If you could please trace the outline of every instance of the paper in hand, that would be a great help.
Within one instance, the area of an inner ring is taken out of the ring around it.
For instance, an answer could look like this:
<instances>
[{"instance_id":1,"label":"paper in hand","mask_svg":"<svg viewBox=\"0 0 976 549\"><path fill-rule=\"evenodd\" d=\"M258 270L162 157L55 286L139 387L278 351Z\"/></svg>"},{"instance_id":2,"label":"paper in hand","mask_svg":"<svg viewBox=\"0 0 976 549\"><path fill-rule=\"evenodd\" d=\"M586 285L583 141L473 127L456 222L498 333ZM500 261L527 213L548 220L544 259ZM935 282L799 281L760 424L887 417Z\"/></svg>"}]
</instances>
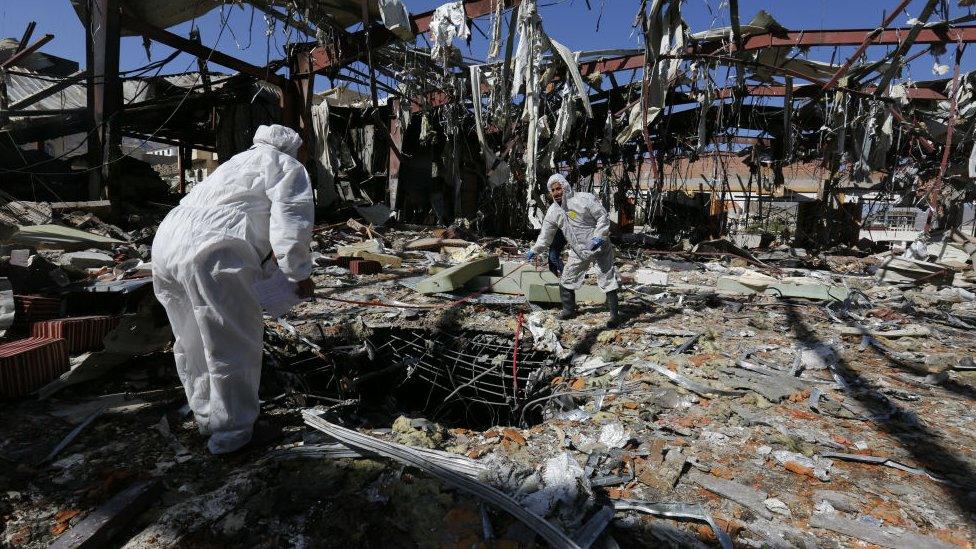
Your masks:
<instances>
[{"instance_id":1,"label":"paper in hand","mask_svg":"<svg viewBox=\"0 0 976 549\"><path fill-rule=\"evenodd\" d=\"M282 316L303 300L297 294L297 284L289 280L281 270L276 268L271 276L255 283L252 286L262 307L269 316L276 318Z\"/></svg>"}]
</instances>

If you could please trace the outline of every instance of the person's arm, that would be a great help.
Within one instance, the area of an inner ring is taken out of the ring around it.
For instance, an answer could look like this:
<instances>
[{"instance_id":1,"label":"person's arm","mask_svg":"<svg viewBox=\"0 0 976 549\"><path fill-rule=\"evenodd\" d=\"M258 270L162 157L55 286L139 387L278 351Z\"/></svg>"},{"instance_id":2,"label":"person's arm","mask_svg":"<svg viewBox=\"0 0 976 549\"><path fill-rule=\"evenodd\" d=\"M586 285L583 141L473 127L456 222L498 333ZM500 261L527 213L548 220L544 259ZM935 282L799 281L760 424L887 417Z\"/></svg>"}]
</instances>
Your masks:
<instances>
[{"instance_id":1,"label":"person's arm","mask_svg":"<svg viewBox=\"0 0 976 549\"><path fill-rule=\"evenodd\" d=\"M314 208L311 184L305 168L296 162L288 164L276 177L278 181L269 181L266 193L271 202L270 215L270 242L279 267L291 281L300 282L310 278L312 267L310 248L314 218Z\"/></svg>"},{"instance_id":2,"label":"person's arm","mask_svg":"<svg viewBox=\"0 0 976 549\"><path fill-rule=\"evenodd\" d=\"M535 243L530 250L538 254L543 252L550 247L556 233L559 229L558 225L551 209L550 209L544 218L541 231Z\"/></svg>"}]
</instances>

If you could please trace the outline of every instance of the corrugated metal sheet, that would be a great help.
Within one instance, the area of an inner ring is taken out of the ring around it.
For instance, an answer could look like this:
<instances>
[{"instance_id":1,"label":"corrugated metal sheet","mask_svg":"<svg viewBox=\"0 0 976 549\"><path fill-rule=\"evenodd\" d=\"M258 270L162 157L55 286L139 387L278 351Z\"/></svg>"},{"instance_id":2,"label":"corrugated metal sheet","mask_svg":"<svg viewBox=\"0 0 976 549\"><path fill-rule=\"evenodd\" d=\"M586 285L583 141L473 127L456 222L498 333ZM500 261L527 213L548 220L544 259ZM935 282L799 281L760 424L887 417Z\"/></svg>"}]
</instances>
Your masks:
<instances>
[{"instance_id":1,"label":"corrugated metal sheet","mask_svg":"<svg viewBox=\"0 0 976 549\"><path fill-rule=\"evenodd\" d=\"M171 87L187 89L201 84L198 72L162 76L157 78L123 80L123 95L125 103L134 106L141 102L161 97L167 92L173 93ZM47 88L53 84L52 77L22 68L18 66L14 74L7 73L7 90L12 104ZM26 110L47 110L85 108L87 104L87 94L84 82L69 86L63 90L26 107ZM215 80L212 85L213 89L219 89L225 84L226 80L217 80L215 74Z\"/></svg>"},{"instance_id":2,"label":"corrugated metal sheet","mask_svg":"<svg viewBox=\"0 0 976 549\"><path fill-rule=\"evenodd\" d=\"M69 369L67 345L65 340L48 338L28 338L0 345L0 398L15 398L28 395L54 380Z\"/></svg>"},{"instance_id":3,"label":"corrugated metal sheet","mask_svg":"<svg viewBox=\"0 0 976 549\"><path fill-rule=\"evenodd\" d=\"M18 72L29 73L33 76L17 74L7 74L7 86L10 103L15 103L52 85L51 77L42 75L18 66ZM74 84L63 90L26 108L30 110L66 109L73 108L85 108L87 104L86 90L84 84Z\"/></svg>"},{"instance_id":4,"label":"corrugated metal sheet","mask_svg":"<svg viewBox=\"0 0 976 549\"><path fill-rule=\"evenodd\" d=\"M72 317L36 322L31 325L31 337L37 338L62 339L66 341L69 354L76 354L103 348L103 341L106 335L118 326L120 318L111 316L87 316L83 317Z\"/></svg>"}]
</instances>

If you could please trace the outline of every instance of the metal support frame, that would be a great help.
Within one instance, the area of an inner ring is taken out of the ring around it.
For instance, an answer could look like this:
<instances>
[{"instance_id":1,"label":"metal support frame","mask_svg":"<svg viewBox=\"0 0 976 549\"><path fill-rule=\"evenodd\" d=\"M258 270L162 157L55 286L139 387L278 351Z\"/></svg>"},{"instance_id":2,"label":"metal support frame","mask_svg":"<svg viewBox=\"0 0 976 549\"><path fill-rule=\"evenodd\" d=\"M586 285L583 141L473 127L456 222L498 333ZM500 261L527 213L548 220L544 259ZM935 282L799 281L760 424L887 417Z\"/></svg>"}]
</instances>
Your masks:
<instances>
[{"instance_id":1,"label":"metal support frame","mask_svg":"<svg viewBox=\"0 0 976 549\"><path fill-rule=\"evenodd\" d=\"M318 46L310 43L308 53L312 60L309 70L318 73L364 59L370 50L382 47L399 40L397 36L381 25L374 25L354 33L340 34L336 43ZM518 6L522 0L473 0L464 3L465 11L468 18L475 18L492 14L498 1L502 1L506 9ZM415 36L429 31L434 10L411 16L411 25Z\"/></svg>"},{"instance_id":2,"label":"metal support frame","mask_svg":"<svg viewBox=\"0 0 976 549\"><path fill-rule=\"evenodd\" d=\"M282 102L283 124L293 129L299 133L303 143L298 153L298 159L309 169L314 147L314 135L312 129L311 107L314 94L314 75L307 70L310 62L308 54L297 49L289 53L289 69L290 77L286 79L282 91ZM313 184L317 170L308 170L313 179Z\"/></svg>"},{"instance_id":3,"label":"metal support frame","mask_svg":"<svg viewBox=\"0 0 976 549\"><path fill-rule=\"evenodd\" d=\"M114 182L117 171L117 161L121 155L121 122L119 117L122 107L122 82L119 75L120 33L121 29L118 0L90 0L86 46L86 62L89 72L87 91L89 116L92 129L88 137L89 181L89 199L96 200L105 198L107 190Z\"/></svg>"},{"instance_id":4,"label":"metal support frame","mask_svg":"<svg viewBox=\"0 0 976 549\"><path fill-rule=\"evenodd\" d=\"M17 47L15 52L12 56L0 63L0 127L4 126L12 115L10 106L6 80L7 80L6 72L7 68L12 67L51 40L55 36L48 34L37 40L34 44L27 46L26 44L33 32L36 23L31 22L27 27L23 36Z\"/></svg>"},{"instance_id":5,"label":"metal support frame","mask_svg":"<svg viewBox=\"0 0 976 549\"><path fill-rule=\"evenodd\" d=\"M836 72L825 86L825 90L833 87L837 82L849 69L854 62L863 54L874 39L876 35L884 31L885 28L892 23L897 16L907 7L911 0L902 0L899 4L883 21L880 27L864 38L862 42L855 51Z\"/></svg>"},{"instance_id":6,"label":"metal support frame","mask_svg":"<svg viewBox=\"0 0 976 549\"><path fill-rule=\"evenodd\" d=\"M186 174L187 169L192 169L191 150L192 149L181 143L177 145L177 161L179 173L179 180L178 193L185 196L187 179Z\"/></svg>"},{"instance_id":7,"label":"metal support frame","mask_svg":"<svg viewBox=\"0 0 976 549\"><path fill-rule=\"evenodd\" d=\"M766 34L745 38L743 49L748 51L773 46L795 46L800 47L823 46L860 46L866 43L865 48L872 46L899 45L911 28L895 28L879 32L875 29L866 30L850 29L790 31L783 39ZM582 75L597 73L603 74L641 68L645 62L643 52L633 54L616 56L582 63L578 66ZM913 43L917 44L939 44L956 42L967 43L976 42L976 26L960 26L955 28L937 30L933 28L923 29ZM689 48L691 53L704 53L699 51Z\"/></svg>"},{"instance_id":8,"label":"metal support frame","mask_svg":"<svg viewBox=\"0 0 976 549\"><path fill-rule=\"evenodd\" d=\"M212 48L208 48L193 40L182 37L144 22L123 10L121 16L121 24L123 28L187 53L214 63L278 86L283 88L287 81L283 76L276 74L271 67L260 67L243 61Z\"/></svg>"},{"instance_id":9,"label":"metal support frame","mask_svg":"<svg viewBox=\"0 0 976 549\"><path fill-rule=\"evenodd\" d=\"M29 46L23 47L19 49L10 57L6 59L0 64L0 68L8 68L17 64L28 56L36 51L49 42L54 38L54 34L46 34Z\"/></svg>"},{"instance_id":10,"label":"metal support frame","mask_svg":"<svg viewBox=\"0 0 976 549\"><path fill-rule=\"evenodd\" d=\"M824 30L809 29L811 30L790 31L779 37L769 34L751 36L744 40L744 50L752 50L770 47L845 46L859 46L877 30L875 29L846 29ZM976 25L947 28L928 27L921 30L914 43L927 45L957 42L976 42ZM885 29L870 40L869 46L898 45L903 41L907 33L911 31L911 27Z\"/></svg>"}]
</instances>

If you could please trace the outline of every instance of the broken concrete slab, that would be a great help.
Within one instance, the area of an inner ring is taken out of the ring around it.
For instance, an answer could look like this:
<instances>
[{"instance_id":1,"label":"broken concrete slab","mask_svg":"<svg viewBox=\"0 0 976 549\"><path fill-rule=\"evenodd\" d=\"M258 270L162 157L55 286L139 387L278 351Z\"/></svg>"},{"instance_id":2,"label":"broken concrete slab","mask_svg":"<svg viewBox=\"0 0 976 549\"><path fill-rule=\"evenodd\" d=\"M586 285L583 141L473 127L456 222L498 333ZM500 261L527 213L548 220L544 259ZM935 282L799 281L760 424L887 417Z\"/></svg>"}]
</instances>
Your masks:
<instances>
[{"instance_id":1,"label":"broken concrete slab","mask_svg":"<svg viewBox=\"0 0 976 549\"><path fill-rule=\"evenodd\" d=\"M523 264L503 263L499 269L485 276L476 277L468 286L474 289L480 289L490 285L491 292L512 295L525 295L527 287L531 284L559 284L559 278L547 270L537 270L527 267Z\"/></svg>"},{"instance_id":2,"label":"broken concrete slab","mask_svg":"<svg viewBox=\"0 0 976 549\"><path fill-rule=\"evenodd\" d=\"M910 325L901 329L885 331L871 330L866 328L855 326L840 326L835 329L843 335L854 336L884 337L886 338L917 337L926 337L931 335L932 331L928 327L916 325Z\"/></svg>"},{"instance_id":3,"label":"broken concrete slab","mask_svg":"<svg viewBox=\"0 0 976 549\"><path fill-rule=\"evenodd\" d=\"M9 237L9 242L24 245L33 246L39 249L50 249L77 250L89 248L99 248L106 249L125 242L119 240L60 225L37 225L33 226L19 227L16 233Z\"/></svg>"},{"instance_id":4,"label":"broken concrete slab","mask_svg":"<svg viewBox=\"0 0 976 549\"><path fill-rule=\"evenodd\" d=\"M721 371L725 374L719 382L732 389L748 389L761 395L767 400L775 403L783 401L796 391L796 387L790 384L784 384L780 376L774 377L757 374L747 371L725 369Z\"/></svg>"},{"instance_id":5,"label":"broken concrete slab","mask_svg":"<svg viewBox=\"0 0 976 549\"><path fill-rule=\"evenodd\" d=\"M436 273L420 282L417 287L419 292L425 294L431 294L445 292L450 292L462 287L472 279L498 268L499 264L497 255L488 257L476 259L463 263L454 266Z\"/></svg>"},{"instance_id":6,"label":"broken concrete slab","mask_svg":"<svg viewBox=\"0 0 976 549\"><path fill-rule=\"evenodd\" d=\"M374 253L366 251L359 251L352 256L363 259L380 263L385 268L398 268L402 266L403 262L402 258L394 255L378 253Z\"/></svg>"},{"instance_id":7,"label":"broken concrete slab","mask_svg":"<svg viewBox=\"0 0 976 549\"><path fill-rule=\"evenodd\" d=\"M68 266L81 269L96 268L106 267L115 265L115 261L113 257L105 253L95 252L77 251L79 252L71 252L63 254L59 259L59 265Z\"/></svg>"},{"instance_id":8,"label":"broken concrete slab","mask_svg":"<svg viewBox=\"0 0 976 549\"><path fill-rule=\"evenodd\" d=\"M464 288L475 291L490 287L491 293L514 295L524 295L524 291L519 281L517 276L504 277L502 276L477 276L468 283Z\"/></svg>"},{"instance_id":9,"label":"broken concrete slab","mask_svg":"<svg viewBox=\"0 0 976 549\"><path fill-rule=\"evenodd\" d=\"M746 295L752 295L760 293L785 298L799 298L815 300L823 300L844 301L849 295L849 290L843 287L831 285L773 281L767 282L739 277L720 277L717 282L716 289L722 292Z\"/></svg>"},{"instance_id":10,"label":"broken concrete slab","mask_svg":"<svg viewBox=\"0 0 976 549\"><path fill-rule=\"evenodd\" d=\"M202 529L215 523L264 487L266 483L262 469L258 467L251 467L236 472L224 481L216 490L190 498L169 508L159 516L157 520L127 542L123 547L127 549L143 548L149 546L165 548L181 546L187 538Z\"/></svg>"},{"instance_id":11,"label":"broken concrete slab","mask_svg":"<svg viewBox=\"0 0 976 549\"><path fill-rule=\"evenodd\" d=\"M560 292L560 287L557 282L556 284L530 284L524 289L526 298L529 302L538 303L561 303ZM606 295L598 286L588 285L584 285L576 291L576 298L578 302L597 304L604 304L606 301Z\"/></svg>"},{"instance_id":12,"label":"broken concrete slab","mask_svg":"<svg viewBox=\"0 0 976 549\"><path fill-rule=\"evenodd\" d=\"M111 201L107 200L96 200L94 201L55 202L49 204L52 212L61 213L76 211L82 211L94 214L98 216L107 216L111 214Z\"/></svg>"},{"instance_id":13,"label":"broken concrete slab","mask_svg":"<svg viewBox=\"0 0 976 549\"><path fill-rule=\"evenodd\" d=\"M777 297L790 298L797 298L828 301L842 301L848 298L849 294L849 289L839 286L820 284L807 284L787 282L778 282L767 287L764 293L773 295Z\"/></svg>"},{"instance_id":14,"label":"broken concrete slab","mask_svg":"<svg viewBox=\"0 0 976 549\"><path fill-rule=\"evenodd\" d=\"M472 244L471 242L459 239L437 238L422 238L409 243L403 248L406 250L430 250L432 251L439 250L443 247L466 247Z\"/></svg>"},{"instance_id":15,"label":"broken concrete slab","mask_svg":"<svg viewBox=\"0 0 976 549\"><path fill-rule=\"evenodd\" d=\"M768 497L767 493L736 482L700 472L693 469L688 475L688 479L709 491L744 506L765 519L773 519L773 513L767 509L764 502Z\"/></svg>"},{"instance_id":16,"label":"broken concrete slab","mask_svg":"<svg viewBox=\"0 0 976 549\"><path fill-rule=\"evenodd\" d=\"M668 272L651 269L637 269L634 273L634 281L638 284L648 285L665 286L668 284Z\"/></svg>"},{"instance_id":17,"label":"broken concrete slab","mask_svg":"<svg viewBox=\"0 0 976 549\"><path fill-rule=\"evenodd\" d=\"M342 257L360 257L356 254L364 252L376 254L379 254L383 252L383 246L381 242L375 239L371 239L358 243L340 246L337 249L337 256Z\"/></svg>"},{"instance_id":18,"label":"broken concrete slab","mask_svg":"<svg viewBox=\"0 0 976 549\"><path fill-rule=\"evenodd\" d=\"M862 508L863 502L856 496L849 493L831 490L814 490L812 499L815 504L825 501L837 510L847 512L857 512Z\"/></svg>"},{"instance_id":19,"label":"broken concrete slab","mask_svg":"<svg viewBox=\"0 0 976 549\"><path fill-rule=\"evenodd\" d=\"M810 527L825 529L876 545L893 549L900 549L906 547L914 547L936 549L953 549L957 546L942 541L937 538L916 534L898 528L877 526L863 521L847 519L838 515L832 515L824 513L818 513L811 516L810 521Z\"/></svg>"},{"instance_id":20,"label":"broken concrete slab","mask_svg":"<svg viewBox=\"0 0 976 549\"><path fill-rule=\"evenodd\" d=\"M876 278L880 281L895 284L913 284L921 282L932 284L950 284L954 276L954 271L936 263L893 257L886 257L876 272Z\"/></svg>"},{"instance_id":21,"label":"broken concrete slab","mask_svg":"<svg viewBox=\"0 0 976 549\"><path fill-rule=\"evenodd\" d=\"M172 330L167 322L160 322L153 314L151 305L143 305L137 314L124 315L116 328L104 338L104 350L82 355L73 360L70 370L39 390L39 398L45 399L68 386L97 378L113 368L139 356L143 356L162 349L172 341Z\"/></svg>"}]
</instances>

